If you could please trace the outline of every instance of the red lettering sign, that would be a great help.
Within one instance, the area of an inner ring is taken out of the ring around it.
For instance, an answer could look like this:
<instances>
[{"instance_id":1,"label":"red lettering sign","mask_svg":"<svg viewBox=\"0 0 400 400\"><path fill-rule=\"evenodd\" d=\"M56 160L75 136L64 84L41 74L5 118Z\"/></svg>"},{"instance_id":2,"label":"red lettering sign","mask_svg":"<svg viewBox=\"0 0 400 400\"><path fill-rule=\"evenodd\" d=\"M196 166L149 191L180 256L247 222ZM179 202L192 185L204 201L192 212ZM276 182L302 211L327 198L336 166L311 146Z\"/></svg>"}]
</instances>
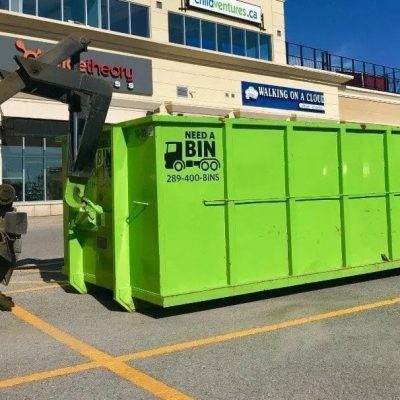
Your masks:
<instances>
[{"instance_id":1,"label":"red lettering sign","mask_svg":"<svg viewBox=\"0 0 400 400\"><path fill-rule=\"evenodd\" d=\"M128 68L121 66L102 64L92 59L80 61L79 68L80 72L92 75L96 75L100 77L110 77L114 79L125 79L128 84L134 82L134 73L133 68ZM15 46L19 52L21 52L25 58L30 58L37 59L42 53L41 49L37 49L33 50L27 49L25 44L23 40L18 40L15 42ZM71 70L72 68L70 59L69 59L62 62L59 66L65 69Z\"/></svg>"}]
</instances>

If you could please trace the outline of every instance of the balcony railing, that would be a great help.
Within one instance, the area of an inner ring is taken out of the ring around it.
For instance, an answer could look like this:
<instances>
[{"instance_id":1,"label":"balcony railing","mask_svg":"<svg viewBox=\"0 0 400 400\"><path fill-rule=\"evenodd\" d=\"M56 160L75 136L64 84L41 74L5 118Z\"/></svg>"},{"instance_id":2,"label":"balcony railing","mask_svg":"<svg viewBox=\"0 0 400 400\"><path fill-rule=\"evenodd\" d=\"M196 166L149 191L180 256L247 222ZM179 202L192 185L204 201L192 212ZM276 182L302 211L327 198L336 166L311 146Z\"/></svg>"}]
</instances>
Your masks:
<instances>
[{"instance_id":1,"label":"balcony railing","mask_svg":"<svg viewBox=\"0 0 400 400\"><path fill-rule=\"evenodd\" d=\"M294 65L352 75L353 79L345 84L352 86L375 90L400 94L400 69L390 67L350 58L332 54L326 51L293 43L286 42L287 64Z\"/></svg>"}]
</instances>

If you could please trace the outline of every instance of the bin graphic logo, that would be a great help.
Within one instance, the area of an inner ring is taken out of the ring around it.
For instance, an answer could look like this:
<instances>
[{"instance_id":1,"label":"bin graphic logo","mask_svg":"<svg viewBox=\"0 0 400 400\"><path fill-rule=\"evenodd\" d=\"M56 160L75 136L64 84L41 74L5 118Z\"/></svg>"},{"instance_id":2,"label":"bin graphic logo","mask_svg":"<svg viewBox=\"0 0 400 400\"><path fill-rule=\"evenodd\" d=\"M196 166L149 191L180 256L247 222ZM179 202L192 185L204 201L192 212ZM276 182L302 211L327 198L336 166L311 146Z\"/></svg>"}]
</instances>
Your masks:
<instances>
[{"instance_id":1,"label":"bin graphic logo","mask_svg":"<svg viewBox=\"0 0 400 400\"><path fill-rule=\"evenodd\" d=\"M164 157L166 169L173 169L178 172L179 172L187 168L197 167L203 171L216 171L222 166L216 155L216 148L215 135L213 132L207 133L208 132L185 131L185 141L170 141L166 142L166 148Z\"/></svg>"}]
</instances>

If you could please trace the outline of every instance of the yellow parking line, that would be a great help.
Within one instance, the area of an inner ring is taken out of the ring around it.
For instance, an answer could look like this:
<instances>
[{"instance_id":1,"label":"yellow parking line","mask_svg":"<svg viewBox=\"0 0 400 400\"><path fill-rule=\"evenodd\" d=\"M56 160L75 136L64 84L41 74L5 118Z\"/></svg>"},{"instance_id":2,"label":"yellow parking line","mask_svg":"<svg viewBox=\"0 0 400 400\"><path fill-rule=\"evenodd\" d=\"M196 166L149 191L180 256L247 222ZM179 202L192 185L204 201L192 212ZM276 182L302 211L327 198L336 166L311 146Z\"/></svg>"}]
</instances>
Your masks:
<instances>
[{"instance_id":1,"label":"yellow parking line","mask_svg":"<svg viewBox=\"0 0 400 400\"><path fill-rule=\"evenodd\" d=\"M23 269L15 269L14 272L33 273L55 273L59 274L63 272L62 271L61 269L55 270L45 270L34 268L36 269L25 268Z\"/></svg>"},{"instance_id":2,"label":"yellow parking line","mask_svg":"<svg viewBox=\"0 0 400 400\"><path fill-rule=\"evenodd\" d=\"M162 355L185 350L223 342L236 339L293 327L315 322L357 313L377 308L398 304L400 303L400 297L396 298L347 308L306 317L263 326L261 327L248 329L202 339L188 341L172 345L169 345L158 348L121 356L120 355L119 360L124 362Z\"/></svg>"},{"instance_id":3,"label":"yellow parking line","mask_svg":"<svg viewBox=\"0 0 400 400\"><path fill-rule=\"evenodd\" d=\"M57 288L69 286L69 284L67 283L65 284L62 283L58 284L51 284L44 286L35 287L24 289L20 289L3 292L0 292L4 295L10 295L20 293L30 292L35 291L52 289L53 288Z\"/></svg>"},{"instance_id":4,"label":"yellow parking line","mask_svg":"<svg viewBox=\"0 0 400 400\"><path fill-rule=\"evenodd\" d=\"M50 324L31 313L21 307L16 305L12 310L13 314L23 321L31 325L63 344L85 356L91 360L97 362L101 366L106 368L121 377L129 381L135 385L151 393L159 399L168 400L190 400L191 398L183 393L165 384L122 362L108 354L80 340Z\"/></svg>"},{"instance_id":5,"label":"yellow parking line","mask_svg":"<svg viewBox=\"0 0 400 400\"><path fill-rule=\"evenodd\" d=\"M12 378L0 381L0 389L2 389L15 386L20 384L24 384L33 382L40 381L47 379L81 372L102 366L97 362L87 362L89 363L78 364L78 365L62 368L46 371L44 371L28 375Z\"/></svg>"},{"instance_id":6,"label":"yellow parking line","mask_svg":"<svg viewBox=\"0 0 400 400\"><path fill-rule=\"evenodd\" d=\"M102 362L92 362L81 364L71 367L64 368L32 374L0 381L0 388L14 386L25 383L42 380L57 376L61 376L65 374L70 374L82 371L103 366L104 367L124 362L163 355L204 346L255 335L302 325L309 323L326 320L379 308L400 304L400 297L395 298L333 311L309 316L307 317L286 321L279 323L266 325L256 328L233 332L227 334L214 336L202 339L194 340L129 354L116 357L110 357ZM139 379L139 376L135 376L135 379Z\"/></svg>"}]
</instances>

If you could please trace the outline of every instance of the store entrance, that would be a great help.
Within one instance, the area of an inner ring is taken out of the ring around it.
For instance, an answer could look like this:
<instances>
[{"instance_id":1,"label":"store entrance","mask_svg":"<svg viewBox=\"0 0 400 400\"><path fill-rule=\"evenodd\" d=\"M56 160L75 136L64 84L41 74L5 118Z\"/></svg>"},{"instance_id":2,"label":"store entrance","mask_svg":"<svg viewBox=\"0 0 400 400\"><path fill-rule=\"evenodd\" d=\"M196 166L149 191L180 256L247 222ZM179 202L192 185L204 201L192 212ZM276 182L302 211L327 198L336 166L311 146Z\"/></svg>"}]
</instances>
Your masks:
<instances>
[{"instance_id":1,"label":"store entrance","mask_svg":"<svg viewBox=\"0 0 400 400\"><path fill-rule=\"evenodd\" d=\"M69 128L67 121L44 120L20 118L6 118L2 119L1 134L2 145L0 154L2 169L2 183L9 183L16 189L17 202L40 202L58 200L62 200L62 161L60 144L55 140L59 136L66 135Z\"/></svg>"}]
</instances>

